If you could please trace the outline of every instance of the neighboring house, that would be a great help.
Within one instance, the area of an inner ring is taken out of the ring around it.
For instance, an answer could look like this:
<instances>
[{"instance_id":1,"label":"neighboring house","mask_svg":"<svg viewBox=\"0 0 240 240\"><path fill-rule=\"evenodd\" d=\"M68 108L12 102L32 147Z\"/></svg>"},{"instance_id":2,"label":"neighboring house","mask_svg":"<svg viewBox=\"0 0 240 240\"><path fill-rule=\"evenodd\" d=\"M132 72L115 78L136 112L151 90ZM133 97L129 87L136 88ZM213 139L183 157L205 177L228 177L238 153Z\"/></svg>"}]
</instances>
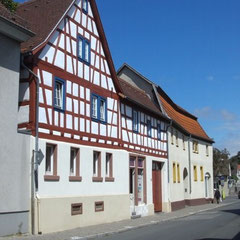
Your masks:
<instances>
[{"instance_id":1,"label":"neighboring house","mask_svg":"<svg viewBox=\"0 0 240 240\"><path fill-rule=\"evenodd\" d=\"M119 79L123 91L123 95L121 101L121 134L123 145L123 149L126 149L129 154L129 190L131 202L131 211L132 215L136 214L141 216L150 215L155 212L164 211L168 211L168 200L167 163L167 126L170 122L168 118L164 116L158 108L158 104L153 102L145 91L136 87L123 79Z\"/></svg>"},{"instance_id":2,"label":"neighboring house","mask_svg":"<svg viewBox=\"0 0 240 240\"><path fill-rule=\"evenodd\" d=\"M19 81L20 59L20 43L29 39L34 34L26 28L26 23L19 17L10 13L0 2L0 80L1 84L0 91L0 110L1 114L0 123L0 204L0 236L4 236L19 233L23 233L28 232L30 203L29 200L29 185L30 159L29 155L30 151L29 146L29 136L17 133L18 113Z\"/></svg>"},{"instance_id":3,"label":"neighboring house","mask_svg":"<svg viewBox=\"0 0 240 240\"><path fill-rule=\"evenodd\" d=\"M168 178L170 196L162 196L169 198L169 209L174 210L184 207L186 205L191 205L204 203L211 200L213 197L213 172L212 163L213 159L212 152L212 146L213 140L209 138L198 122L196 117L186 111L174 103L162 89L144 77L139 73L128 65L124 64L118 71L118 76L136 88L140 91L144 91L149 97L153 103L158 104L159 111L171 120L170 124L165 128L168 133L167 141L168 140Z\"/></svg>"}]
</instances>

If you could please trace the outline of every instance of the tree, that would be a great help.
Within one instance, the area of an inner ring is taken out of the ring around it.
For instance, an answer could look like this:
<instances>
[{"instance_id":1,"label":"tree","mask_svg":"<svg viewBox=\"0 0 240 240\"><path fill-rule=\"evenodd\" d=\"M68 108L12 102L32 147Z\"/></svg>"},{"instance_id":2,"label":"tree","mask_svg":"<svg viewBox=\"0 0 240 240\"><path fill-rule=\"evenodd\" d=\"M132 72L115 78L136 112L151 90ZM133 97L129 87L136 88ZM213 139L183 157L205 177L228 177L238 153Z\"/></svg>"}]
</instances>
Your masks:
<instances>
[{"instance_id":1,"label":"tree","mask_svg":"<svg viewBox=\"0 0 240 240\"><path fill-rule=\"evenodd\" d=\"M221 150L214 148L213 151L213 172L215 177L218 176L225 175L223 176L228 176L229 174L229 162L230 164L229 157L230 155L227 149Z\"/></svg>"},{"instance_id":2,"label":"tree","mask_svg":"<svg viewBox=\"0 0 240 240\"><path fill-rule=\"evenodd\" d=\"M0 0L0 1L9 11L14 12L15 12L18 5L18 3L13 0Z\"/></svg>"},{"instance_id":3,"label":"tree","mask_svg":"<svg viewBox=\"0 0 240 240\"><path fill-rule=\"evenodd\" d=\"M237 172L237 165L240 164L240 151L237 153L238 154L230 158L231 169L233 177L234 176L236 176Z\"/></svg>"}]
</instances>

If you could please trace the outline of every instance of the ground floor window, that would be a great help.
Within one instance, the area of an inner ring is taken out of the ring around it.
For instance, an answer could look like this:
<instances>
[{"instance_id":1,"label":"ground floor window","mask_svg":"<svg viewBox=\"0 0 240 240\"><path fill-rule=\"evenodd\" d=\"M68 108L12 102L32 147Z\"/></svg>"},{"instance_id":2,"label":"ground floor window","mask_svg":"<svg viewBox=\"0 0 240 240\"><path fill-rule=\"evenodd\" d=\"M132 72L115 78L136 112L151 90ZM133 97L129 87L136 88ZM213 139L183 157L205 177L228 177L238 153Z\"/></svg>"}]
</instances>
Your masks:
<instances>
[{"instance_id":1,"label":"ground floor window","mask_svg":"<svg viewBox=\"0 0 240 240\"><path fill-rule=\"evenodd\" d=\"M130 156L129 167L129 190L130 194L132 194L134 198L135 205L140 205L138 204L146 203L146 175L145 158L140 156Z\"/></svg>"}]
</instances>

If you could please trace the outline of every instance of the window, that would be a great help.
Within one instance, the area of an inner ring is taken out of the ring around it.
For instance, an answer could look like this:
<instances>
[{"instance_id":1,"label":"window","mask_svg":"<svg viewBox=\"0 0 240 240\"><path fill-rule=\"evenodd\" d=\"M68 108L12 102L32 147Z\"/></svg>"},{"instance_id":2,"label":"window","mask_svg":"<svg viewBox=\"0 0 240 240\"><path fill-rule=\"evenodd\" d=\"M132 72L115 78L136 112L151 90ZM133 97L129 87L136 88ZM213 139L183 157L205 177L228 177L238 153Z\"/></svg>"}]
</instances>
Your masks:
<instances>
[{"instance_id":1,"label":"window","mask_svg":"<svg viewBox=\"0 0 240 240\"><path fill-rule=\"evenodd\" d=\"M77 215L81 215L82 213L82 203L73 203L75 204L71 204L71 214L72 216Z\"/></svg>"},{"instance_id":2,"label":"window","mask_svg":"<svg viewBox=\"0 0 240 240\"><path fill-rule=\"evenodd\" d=\"M47 144L46 147L46 151L45 160L46 158L45 167L45 171L44 180L54 181L58 181L59 180L59 176L57 176L57 146L52 144Z\"/></svg>"},{"instance_id":3,"label":"window","mask_svg":"<svg viewBox=\"0 0 240 240\"><path fill-rule=\"evenodd\" d=\"M106 173L105 181L109 182L113 182L114 181L113 174L113 169L112 154L110 153L106 153L106 160L105 165L106 169L104 170L106 170L105 175Z\"/></svg>"},{"instance_id":4,"label":"window","mask_svg":"<svg viewBox=\"0 0 240 240\"><path fill-rule=\"evenodd\" d=\"M161 126L159 123L157 126L157 136L158 140L161 140Z\"/></svg>"},{"instance_id":5,"label":"window","mask_svg":"<svg viewBox=\"0 0 240 240\"><path fill-rule=\"evenodd\" d=\"M138 112L134 110L133 111L133 130L134 132L138 132Z\"/></svg>"},{"instance_id":6,"label":"window","mask_svg":"<svg viewBox=\"0 0 240 240\"><path fill-rule=\"evenodd\" d=\"M102 97L95 94L92 94L91 97L91 115L93 120L100 121L103 123L106 123L107 121L107 103L106 99Z\"/></svg>"},{"instance_id":7,"label":"window","mask_svg":"<svg viewBox=\"0 0 240 240\"><path fill-rule=\"evenodd\" d=\"M201 181L205 181L204 180L203 167L201 166L200 168L201 180Z\"/></svg>"},{"instance_id":8,"label":"window","mask_svg":"<svg viewBox=\"0 0 240 240\"><path fill-rule=\"evenodd\" d=\"M151 120L147 120L147 136L150 137L151 137Z\"/></svg>"},{"instance_id":9,"label":"window","mask_svg":"<svg viewBox=\"0 0 240 240\"><path fill-rule=\"evenodd\" d=\"M194 166L194 181L197 181L197 168L198 167Z\"/></svg>"},{"instance_id":10,"label":"window","mask_svg":"<svg viewBox=\"0 0 240 240\"><path fill-rule=\"evenodd\" d=\"M79 149L77 148L71 148L70 151L70 172L69 181L80 181L83 179L80 176L80 164L79 153Z\"/></svg>"},{"instance_id":11,"label":"window","mask_svg":"<svg viewBox=\"0 0 240 240\"><path fill-rule=\"evenodd\" d=\"M94 151L93 154L93 176L92 180L95 182L102 182L103 180L103 178L101 176L101 153L99 152Z\"/></svg>"},{"instance_id":12,"label":"window","mask_svg":"<svg viewBox=\"0 0 240 240\"><path fill-rule=\"evenodd\" d=\"M198 153L198 142L197 141L193 141L193 151L194 153Z\"/></svg>"},{"instance_id":13,"label":"window","mask_svg":"<svg viewBox=\"0 0 240 240\"><path fill-rule=\"evenodd\" d=\"M55 79L54 86L54 108L59 110L63 110L64 112L65 108L65 81L61 79L56 77Z\"/></svg>"},{"instance_id":14,"label":"window","mask_svg":"<svg viewBox=\"0 0 240 240\"><path fill-rule=\"evenodd\" d=\"M180 166L181 165L177 164L177 178L179 184L180 182Z\"/></svg>"},{"instance_id":15,"label":"window","mask_svg":"<svg viewBox=\"0 0 240 240\"><path fill-rule=\"evenodd\" d=\"M81 36L78 36L78 58L79 60L84 62L88 64L90 64L90 51L91 47L90 46L90 42L86 39Z\"/></svg>"},{"instance_id":16,"label":"window","mask_svg":"<svg viewBox=\"0 0 240 240\"><path fill-rule=\"evenodd\" d=\"M183 150L185 150L185 137L183 133L182 137L183 145Z\"/></svg>"},{"instance_id":17,"label":"window","mask_svg":"<svg viewBox=\"0 0 240 240\"><path fill-rule=\"evenodd\" d=\"M176 183L176 165L177 164L173 163L173 183Z\"/></svg>"},{"instance_id":18,"label":"window","mask_svg":"<svg viewBox=\"0 0 240 240\"><path fill-rule=\"evenodd\" d=\"M173 128L171 126L171 144L174 144L174 140L173 137L174 137L173 134L174 136L173 132Z\"/></svg>"},{"instance_id":19,"label":"window","mask_svg":"<svg viewBox=\"0 0 240 240\"><path fill-rule=\"evenodd\" d=\"M88 13L88 0L83 0L82 4L82 8L84 13Z\"/></svg>"},{"instance_id":20,"label":"window","mask_svg":"<svg viewBox=\"0 0 240 240\"><path fill-rule=\"evenodd\" d=\"M178 131L176 129L176 145L178 148Z\"/></svg>"},{"instance_id":21,"label":"window","mask_svg":"<svg viewBox=\"0 0 240 240\"><path fill-rule=\"evenodd\" d=\"M206 156L209 156L209 147L210 146L206 145Z\"/></svg>"},{"instance_id":22,"label":"window","mask_svg":"<svg viewBox=\"0 0 240 240\"><path fill-rule=\"evenodd\" d=\"M104 210L104 202L102 201L100 202L95 202L95 212L105 211Z\"/></svg>"}]
</instances>

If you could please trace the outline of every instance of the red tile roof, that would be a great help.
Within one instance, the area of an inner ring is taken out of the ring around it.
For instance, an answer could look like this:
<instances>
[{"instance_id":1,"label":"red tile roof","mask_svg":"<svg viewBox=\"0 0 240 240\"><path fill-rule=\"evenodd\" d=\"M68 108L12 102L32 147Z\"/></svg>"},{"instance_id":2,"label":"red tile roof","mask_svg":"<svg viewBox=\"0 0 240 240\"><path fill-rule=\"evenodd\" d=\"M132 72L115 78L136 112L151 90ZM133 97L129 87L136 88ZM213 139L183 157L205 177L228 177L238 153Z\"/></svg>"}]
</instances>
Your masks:
<instances>
[{"instance_id":1,"label":"red tile roof","mask_svg":"<svg viewBox=\"0 0 240 240\"><path fill-rule=\"evenodd\" d=\"M168 116L176 123L182 127L187 132L195 137L205 140L212 143L213 141L206 133L197 120L197 117L194 116L185 110L174 103L160 87L158 87L159 96L163 107Z\"/></svg>"},{"instance_id":2,"label":"red tile roof","mask_svg":"<svg viewBox=\"0 0 240 240\"><path fill-rule=\"evenodd\" d=\"M0 1L0 16L15 24L16 25L21 26L19 27L24 28L28 30L33 30L30 27L30 26L26 20L14 13L9 11Z\"/></svg>"},{"instance_id":3,"label":"red tile roof","mask_svg":"<svg viewBox=\"0 0 240 240\"><path fill-rule=\"evenodd\" d=\"M159 115L163 116L163 115L159 109L158 106L156 106L149 96L148 96L146 92L140 89L135 87L129 83L124 80L120 78L119 79L119 80L122 90L123 93L128 99L129 100L138 105L140 105L149 111L153 112Z\"/></svg>"},{"instance_id":4,"label":"red tile roof","mask_svg":"<svg viewBox=\"0 0 240 240\"><path fill-rule=\"evenodd\" d=\"M57 24L68 8L73 0L32 0L27 2L20 4L19 5L16 12L17 14L28 21L32 30L36 33L35 37L31 38L26 42L21 45L22 51L29 51L36 47L40 44L44 42L48 36Z\"/></svg>"}]
</instances>

